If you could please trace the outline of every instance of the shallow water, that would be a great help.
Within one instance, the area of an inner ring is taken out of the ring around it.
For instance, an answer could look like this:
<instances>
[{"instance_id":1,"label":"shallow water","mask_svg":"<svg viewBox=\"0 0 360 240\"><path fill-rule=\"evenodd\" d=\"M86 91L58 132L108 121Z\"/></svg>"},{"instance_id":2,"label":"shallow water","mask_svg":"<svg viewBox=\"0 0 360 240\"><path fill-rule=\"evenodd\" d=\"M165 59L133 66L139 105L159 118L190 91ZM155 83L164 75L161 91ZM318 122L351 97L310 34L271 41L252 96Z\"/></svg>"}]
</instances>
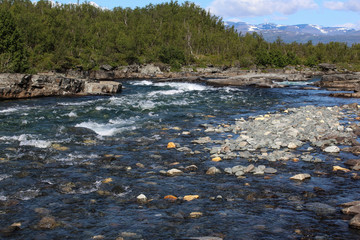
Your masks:
<instances>
[{"instance_id":1,"label":"shallow water","mask_svg":"<svg viewBox=\"0 0 360 240\"><path fill-rule=\"evenodd\" d=\"M318 175L303 183L289 181L289 176L309 170L331 172L331 168L336 162L335 157L318 152L317 156L327 161L318 164L310 163L256 162L277 169L278 173L266 180L263 176L249 176L245 179L238 179L233 176L222 174L211 176L204 174L212 165L209 152L204 151L204 146L191 144L192 140L209 135L214 139L224 139L229 134L205 133L200 124L232 124L237 119L304 105L331 106L357 102L350 99L330 98L326 90L302 90L295 86L284 89L268 89L216 87L190 83L154 83L149 81L124 82L125 88L121 94L115 96L63 98L58 97L0 102L0 225L4 227L16 222L22 222L21 229L9 235L11 239L88 239L101 234L107 239L115 239L120 236L126 239L178 239L197 236L218 236L227 239L313 239L321 237L325 239L360 239L360 231L348 229L348 222L340 212L339 204L359 199L360 184L351 180L349 174L339 174ZM308 209L306 203L321 202L337 208L337 213L324 216ZM159 171L185 167L193 164L199 167L197 171L174 177L163 176ZM45 214L53 216L60 225L48 231L37 228L37 224ZM201 152L193 155L166 149L166 144L171 141ZM174 203L163 200L164 196L171 194L178 197L195 194L201 197L191 202L178 201ZM214 164L220 168L248 163L246 159L237 158ZM135 197L144 193L150 201L145 204L138 204ZM202 212L204 216L194 219L188 217L191 212ZM338 157L346 159L355 157L341 153ZM48 213L38 213L37 208L45 208ZM191 135L183 135L182 131L190 131ZM317 187L323 189L320 193L316 192Z\"/></svg>"}]
</instances>

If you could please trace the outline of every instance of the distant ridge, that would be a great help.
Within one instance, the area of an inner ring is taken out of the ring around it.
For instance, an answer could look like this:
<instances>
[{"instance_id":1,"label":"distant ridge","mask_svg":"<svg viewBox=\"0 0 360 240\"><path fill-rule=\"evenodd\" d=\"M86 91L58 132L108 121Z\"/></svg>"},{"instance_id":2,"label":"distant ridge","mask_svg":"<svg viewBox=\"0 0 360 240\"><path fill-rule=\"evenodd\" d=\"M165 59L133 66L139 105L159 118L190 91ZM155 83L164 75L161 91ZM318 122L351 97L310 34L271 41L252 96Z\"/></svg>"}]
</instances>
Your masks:
<instances>
[{"instance_id":1,"label":"distant ridge","mask_svg":"<svg viewBox=\"0 0 360 240\"><path fill-rule=\"evenodd\" d=\"M360 31L354 29L342 27L324 27L317 25L308 24L290 25L279 25L271 23L267 23L254 25L243 22L234 22L228 21L224 23L229 26L234 26L235 29L240 33L254 32L261 33L266 40L272 42L276 40L279 36L285 43L290 43L295 41L299 43L306 43L311 40L315 44L320 42L324 43L335 42L343 42L349 45L356 43L360 43Z\"/></svg>"}]
</instances>

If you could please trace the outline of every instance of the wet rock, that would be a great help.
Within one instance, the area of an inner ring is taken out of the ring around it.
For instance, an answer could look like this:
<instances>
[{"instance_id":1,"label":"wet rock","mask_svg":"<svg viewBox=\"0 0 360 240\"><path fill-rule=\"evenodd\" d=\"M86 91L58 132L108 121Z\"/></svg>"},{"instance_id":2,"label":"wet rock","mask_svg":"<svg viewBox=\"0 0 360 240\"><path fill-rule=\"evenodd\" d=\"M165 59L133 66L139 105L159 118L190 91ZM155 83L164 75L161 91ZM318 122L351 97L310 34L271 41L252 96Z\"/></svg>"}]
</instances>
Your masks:
<instances>
[{"instance_id":1,"label":"wet rock","mask_svg":"<svg viewBox=\"0 0 360 240\"><path fill-rule=\"evenodd\" d=\"M172 169L171 169L166 172L168 176L176 176L184 174L182 173L184 172L178 169L174 168Z\"/></svg>"},{"instance_id":2,"label":"wet rock","mask_svg":"<svg viewBox=\"0 0 360 240\"><path fill-rule=\"evenodd\" d=\"M350 170L339 166L333 166L333 171L337 171L350 172Z\"/></svg>"},{"instance_id":3,"label":"wet rock","mask_svg":"<svg viewBox=\"0 0 360 240\"><path fill-rule=\"evenodd\" d=\"M93 236L92 239L96 240L100 240L105 239L105 236L101 235L95 235L97 236Z\"/></svg>"},{"instance_id":4,"label":"wet rock","mask_svg":"<svg viewBox=\"0 0 360 240\"><path fill-rule=\"evenodd\" d=\"M184 168L186 169L183 170L188 171L192 171L193 172L198 170L198 167L195 165L191 165Z\"/></svg>"},{"instance_id":5,"label":"wet rock","mask_svg":"<svg viewBox=\"0 0 360 240\"><path fill-rule=\"evenodd\" d=\"M191 212L189 215L190 218L198 218L203 216L203 213L199 212Z\"/></svg>"},{"instance_id":6,"label":"wet rock","mask_svg":"<svg viewBox=\"0 0 360 240\"><path fill-rule=\"evenodd\" d=\"M330 147L326 147L324 150L324 152L331 153L339 153L340 152L340 148L336 146L329 146Z\"/></svg>"},{"instance_id":7,"label":"wet rock","mask_svg":"<svg viewBox=\"0 0 360 240\"><path fill-rule=\"evenodd\" d=\"M43 217L37 225L38 228L45 230L50 230L55 228L60 225L58 224L60 223L57 223L54 217L50 216L45 216L47 217Z\"/></svg>"},{"instance_id":8,"label":"wet rock","mask_svg":"<svg viewBox=\"0 0 360 240\"><path fill-rule=\"evenodd\" d=\"M355 146L353 147L349 147L341 149L343 150L343 151L352 153L356 155L360 155L360 146Z\"/></svg>"},{"instance_id":9,"label":"wet rock","mask_svg":"<svg viewBox=\"0 0 360 240\"><path fill-rule=\"evenodd\" d=\"M349 223L349 226L353 228L360 229L360 214L358 214L352 218Z\"/></svg>"},{"instance_id":10,"label":"wet rock","mask_svg":"<svg viewBox=\"0 0 360 240\"><path fill-rule=\"evenodd\" d=\"M274 174L277 173L277 170L273 168L266 168L264 171L264 173L270 174Z\"/></svg>"},{"instance_id":11,"label":"wet rock","mask_svg":"<svg viewBox=\"0 0 360 240\"><path fill-rule=\"evenodd\" d=\"M181 147L177 149L177 150L181 152L185 152L189 153L193 151L189 148L187 147Z\"/></svg>"},{"instance_id":12,"label":"wet rock","mask_svg":"<svg viewBox=\"0 0 360 240\"><path fill-rule=\"evenodd\" d=\"M196 140L194 140L191 142L198 144L203 144L210 143L212 141L210 137L203 137Z\"/></svg>"},{"instance_id":13,"label":"wet rock","mask_svg":"<svg viewBox=\"0 0 360 240\"><path fill-rule=\"evenodd\" d=\"M167 145L168 150L169 149L176 148L176 144L173 142L169 142Z\"/></svg>"},{"instance_id":14,"label":"wet rock","mask_svg":"<svg viewBox=\"0 0 360 240\"><path fill-rule=\"evenodd\" d=\"M214 175L222 172L221 171L221 170L215 167L211 167L207 170L206 174L209 175Z\"/></svg>"},{"instance_id":15,"label":"wet rock","mask_svg":"<svg viewBox=\"0 0 360 240\"><path fill-rule=\"evenodd\" d=\"M245 173L248 173L254 170L255 168L256 167L252 164L248 165L244 170Z\"/></svg>"},{"instance_id":16,"label":"wet rock","mask_svg":"<svg viewBox=\"0 0 360 240\"><path fill-rule=\"evenodd\" d=\"M146 203L147 201L147 197L143 194L141 194L137 196L137 202L142 203Z\"/></svg>"},{"instance_id":17,"label":"wet rock","mask_svg":"<svg viewBox=\"0 0 360 240\"><path fill-rule=\"evenodd\" d=\"M21 229L22 224L19 221L18 223L14 223L9 226L8 226L4 228L0 229L0 233L5 236L7 237L11 236L12 233L16 231Z\"/></svg>"},{"instance_id":18,"label":"wet rock","mask_svg":"<svg viewBox=\"0 0 360 240\"><path fill-rule=\"evenodd\" d=\"M360 159L349 159L351 160L346 160L348 161L344 162L344 164L352 167L358 165L360 165Z\"/></svg>"},{"instance_id":19,"label":"wet rock","mask_svg":"<svg viewBox=\"0 0 360 240\"><path fill-rule=\"evenodd\" d=\"M307 210L315 212L317 215L326 216L336 213L336 209L333 207L329 205L323 203L317 202L313 202L315 203L309 203L305 205L307 209Z\"/></svg>"},{"instance_id":20,"label":"wet rock","mask_svg":"<svg viewBox=\"0 0 360 240\"><path fill-rule=\"evenodd\" d=\"M214 162L219 162L223 160L219 157L216 157L211 160Z\"/></svg>"},{"instance_id":21,"label":"wet rock","mask_svg":"<svg viewBox=\"0 0 360 240\"><path fill-rule=\"evenodd\" d=\"M299 174L295 175L289 178L292 180L305 181L303 180L307 179L311 178L311 175L309 174Z\"/></svg>"},{"instance_id":22,"label":"wet rock","mask_svg":"<svg viewBox=\"0 0 360 240\"><path fill-rule=\"evenodd\" d=\"M186 201L192 201L199 198L199 195L187 195L183 197L183 200Z\"/></svg>"},{"instance_id":23,"label":"wet rock","mask_svg":"<svg viewBox=\"0 0 360 240\"><path fill-rule=\"evenodd\" d=\"M353 215L360 214L360 204L352 206L342 209L342 212L347 215Z\"/></svg>"}]
</instances>

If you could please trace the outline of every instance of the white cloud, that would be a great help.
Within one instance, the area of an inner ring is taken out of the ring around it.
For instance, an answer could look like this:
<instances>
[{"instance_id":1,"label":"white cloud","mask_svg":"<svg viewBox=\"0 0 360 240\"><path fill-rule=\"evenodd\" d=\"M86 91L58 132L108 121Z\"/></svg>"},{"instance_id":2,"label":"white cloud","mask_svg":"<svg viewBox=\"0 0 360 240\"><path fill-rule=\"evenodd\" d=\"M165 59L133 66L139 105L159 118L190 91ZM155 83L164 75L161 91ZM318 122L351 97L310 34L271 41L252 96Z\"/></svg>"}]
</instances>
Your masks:
<instances>
[{"instance_id":1,"label":"white cloud","mask_svg":"<svg viewBox=\"0 0 360 240\"><path fill-rule=\"evenodd\" d=\"M246 17L263 16L278 13L286 15L289 15L303 9L313 9L319 6L312 0L214 0L209 7L210 10L213 14L218 15L225 17Z\"/></svg>"},{"instance_id":2,"label":"white cloud","mask_svg":"<svg viewBox=\"0 0 360 240\"><path fill-rule=\"evenodd\" d=\"M324 3L324 7L325 7L332 10L347 10L351 11L360 12L360 1L358 0L349 0L345 2L337 1L325 1Z\"/></svg>"}]
</instances>

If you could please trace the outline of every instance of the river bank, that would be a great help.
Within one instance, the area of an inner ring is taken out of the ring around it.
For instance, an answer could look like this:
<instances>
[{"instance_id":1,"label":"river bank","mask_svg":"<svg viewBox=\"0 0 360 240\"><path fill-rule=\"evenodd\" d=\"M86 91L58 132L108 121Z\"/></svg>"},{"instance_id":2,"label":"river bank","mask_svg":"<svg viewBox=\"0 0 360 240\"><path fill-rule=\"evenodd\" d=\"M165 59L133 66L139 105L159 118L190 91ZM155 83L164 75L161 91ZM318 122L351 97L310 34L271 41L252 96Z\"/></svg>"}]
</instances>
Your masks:
<instances>
[{"instance_id":1,"label":"river bank","mask_svg":"<svg viewBox=\"0 0 360 240\"><path fill-rule=\"evenodd\" d=\"M120 81L128 80L149 79L159 82L202 82L208 85L219 86L234 86L238 87L251 86L263 88L281 88L286 87L282 82L290 82L307 81L311 79L315 76L323 76L320 82L314 84L318 87L325 88L332 91L348 91L346 92L335 93L331 96L340 97L359 97L360 81L360 73L352 73L345 70L338 71L335 65L327 64L321 64L315 69L306 68L298 69L294 67L290 67L282 69L252 70L243 70L239 68L231 68L209 67L203 68L183 67L180 72L171 72L167 66L158 66L150 64L139 66L141 65L126 66L115 68L107 65L101 66L100 70L93 71L67 70L63 72L55 72L41 73L33 75L17 74L0 74L0 99L9 99L54 96L111 95L121 92L121 85ZM307 90L312 90L317 88L307 86Z\"/></svg>"}]
</instances>

